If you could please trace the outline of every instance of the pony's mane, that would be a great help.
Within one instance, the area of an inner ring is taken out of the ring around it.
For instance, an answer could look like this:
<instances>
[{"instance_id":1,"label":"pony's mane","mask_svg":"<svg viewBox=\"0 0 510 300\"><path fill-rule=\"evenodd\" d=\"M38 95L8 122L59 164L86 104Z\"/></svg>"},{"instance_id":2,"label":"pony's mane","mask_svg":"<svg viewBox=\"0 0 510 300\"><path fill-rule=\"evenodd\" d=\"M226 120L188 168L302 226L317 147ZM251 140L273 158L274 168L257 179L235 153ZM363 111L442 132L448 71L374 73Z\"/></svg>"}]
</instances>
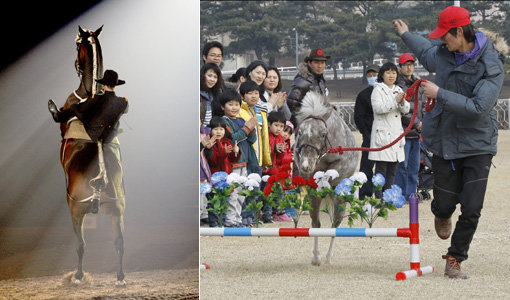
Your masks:
<instances>
[{"instance_id":1,"label":"pony's mane","mask_svg":"<svg viewBox=\"0 0 510 300\"><path fill-rule=\"evenodd\" d=\"M330 107L326 106L324 96L316 92L308 91L302 101L300 110L296 114L296 118L299 124L305 119L310 116L321 116L327 113Z\"/></svg>"}]
</instances>

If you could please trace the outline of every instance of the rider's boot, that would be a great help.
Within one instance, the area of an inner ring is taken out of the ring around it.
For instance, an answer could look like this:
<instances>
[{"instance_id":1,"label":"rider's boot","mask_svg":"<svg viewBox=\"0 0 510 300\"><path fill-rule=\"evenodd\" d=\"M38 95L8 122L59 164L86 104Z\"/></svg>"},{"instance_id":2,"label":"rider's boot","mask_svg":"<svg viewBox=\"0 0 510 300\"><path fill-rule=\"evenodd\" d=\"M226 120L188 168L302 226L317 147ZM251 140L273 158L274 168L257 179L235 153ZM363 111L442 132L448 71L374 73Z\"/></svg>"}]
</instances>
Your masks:
<instances>
[{"instance_id":1,"label":"rider's boot","mask_svg":"<svg viewBox=\"0 0 510 300\"><path fill-rule=\"evenodd\" d=\"M99 203L99 199L94 198L92 202L90 212L94 214L97 214L98 213Z\"/></svg>"},{"instance_id":2,"label":"rider's boot","mask_svg":"<svg viewBox=\"0 0 510 300\"><path fill-rule=\"evenodd\" d=\"M49 99L51 100L48 100L48 109L52 115L53 118L55 122L58 122L58 113L60 112L57 107L53 100Z\"/></svg>"}]
</instances>

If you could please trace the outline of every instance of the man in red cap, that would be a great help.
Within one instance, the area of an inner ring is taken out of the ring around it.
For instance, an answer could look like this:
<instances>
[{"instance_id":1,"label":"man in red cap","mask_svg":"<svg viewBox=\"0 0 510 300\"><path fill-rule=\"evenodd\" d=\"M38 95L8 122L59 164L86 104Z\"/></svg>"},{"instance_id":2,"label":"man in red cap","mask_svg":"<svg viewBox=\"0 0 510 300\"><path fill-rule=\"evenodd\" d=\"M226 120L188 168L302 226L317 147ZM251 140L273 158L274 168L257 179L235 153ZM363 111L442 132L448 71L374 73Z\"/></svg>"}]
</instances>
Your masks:
<instances>
[{"instance_id":1,"label":"man in red cap","mask_svg":"<svg viewBox=\"0 0 510 300\"><path fill-rule=\"evenodd\" d=\"M402 115L401 119L404 130L408 127L414 112L414 101L418 101L418 108L415 119L411 128L405 138L405 144L404 148L405 156L405 160L399 163L397 169L394 183L402 188L402 193L408 202L410 195L417 192L418 180L418 174L420 166L420 137L422 125L424 98L423 92L420 90L419 96L411 98L410 109L408 113ZM400 56L398 61L399 67L399 72L396 84L401 87L404 92L419 78L414 77L415 63L415 58L409 53L405 53Z\"/></svg>"},{"instance_id":2,"label":"man in red cap","mask_svg":"<svg viewBox=\"0 0 510 300\"><path fill-rule=\"evenodd\" d=\"M436 83L424 82L421 86L426 97L438 99L432 111L424 114L422 130L423 141L429 150L433 152L432 167L434 178L434 199L431 204L431 209L435 217L435 231L441 239L449 239L451 232L451 217L459 203L461 207L461 213L455 226L447 254L442 257L446 259L445 276L452 278L469 278L460 268L460 263L467 259L469 247L477 227L484 200L492 157L496 154L498 130L494 108L502 87L504 76L502 59L505 57L495 49L494 44L481 32L475 32L467 10L461 7L451 6L440 12L437 28L428 35L433 39L440 39L442 43L433 43L419 35L410 33L407 25L401 19L393 20L394 27L404 42L418 58L421 64L430 72L436 72Z\"/></svg>"}]
</instances>

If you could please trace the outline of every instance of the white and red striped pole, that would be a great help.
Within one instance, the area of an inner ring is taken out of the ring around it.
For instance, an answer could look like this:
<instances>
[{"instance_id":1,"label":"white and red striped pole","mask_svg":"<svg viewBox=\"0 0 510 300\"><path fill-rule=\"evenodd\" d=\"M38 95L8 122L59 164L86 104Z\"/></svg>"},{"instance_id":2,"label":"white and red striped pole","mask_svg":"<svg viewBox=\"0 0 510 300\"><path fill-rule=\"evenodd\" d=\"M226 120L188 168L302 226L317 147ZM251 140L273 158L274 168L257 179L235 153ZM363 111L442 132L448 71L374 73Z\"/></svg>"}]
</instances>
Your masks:
<instances>
[{"instance_id":1,"label":"white and red striped pole","mask_svg":"<svg viewBox=\"0 0 510 300\"><path fill-rule=\"evenodd\" d=\"M396 274L396 280L404 280L408 278L425 275L433 272L434 270L433 266L428 266L421 268L420 263L419 240L418 198L416 194L412 194L409 198L410 221L409 225L410 233L409 241L410 239L410 266L411 270L405 271L400 272Z\"/></svg>"}]
</instances>

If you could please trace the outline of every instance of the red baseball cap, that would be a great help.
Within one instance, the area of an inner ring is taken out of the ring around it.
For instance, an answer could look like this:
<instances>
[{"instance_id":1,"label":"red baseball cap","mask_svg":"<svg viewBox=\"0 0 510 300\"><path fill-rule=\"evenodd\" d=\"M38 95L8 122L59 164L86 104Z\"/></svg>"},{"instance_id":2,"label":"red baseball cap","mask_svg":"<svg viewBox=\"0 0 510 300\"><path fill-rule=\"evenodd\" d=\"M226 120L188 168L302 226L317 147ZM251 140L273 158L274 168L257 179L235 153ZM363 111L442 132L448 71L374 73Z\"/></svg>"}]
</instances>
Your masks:
<instances>
[{"instance_id":1,"label":"red baseball cap","mask_svg":"<svg viewBox=\"0 0 510 300\"><path fill-rule=\"evenodd\" d=\"M409 53L406 53L402 54L399 58L398 62L399 64L403 64L407 62L407 61L411 61L415 62L415 60L413 56Z\"/></svg>"},{"instance_id":2,"label":"red baseball cap","mask_svg":"<svg viewBox=\"0 0 510 300\"><path fill-rule=\"evenodd\" d=\"M446 34L450 29L459 27L467 25L471 23L469 12L465 9L461 7L455 6L450 6L440 12L437 28L432 31L429 35L430 38L435 39L439 38Z\"/></svg>"}]
</instances>

